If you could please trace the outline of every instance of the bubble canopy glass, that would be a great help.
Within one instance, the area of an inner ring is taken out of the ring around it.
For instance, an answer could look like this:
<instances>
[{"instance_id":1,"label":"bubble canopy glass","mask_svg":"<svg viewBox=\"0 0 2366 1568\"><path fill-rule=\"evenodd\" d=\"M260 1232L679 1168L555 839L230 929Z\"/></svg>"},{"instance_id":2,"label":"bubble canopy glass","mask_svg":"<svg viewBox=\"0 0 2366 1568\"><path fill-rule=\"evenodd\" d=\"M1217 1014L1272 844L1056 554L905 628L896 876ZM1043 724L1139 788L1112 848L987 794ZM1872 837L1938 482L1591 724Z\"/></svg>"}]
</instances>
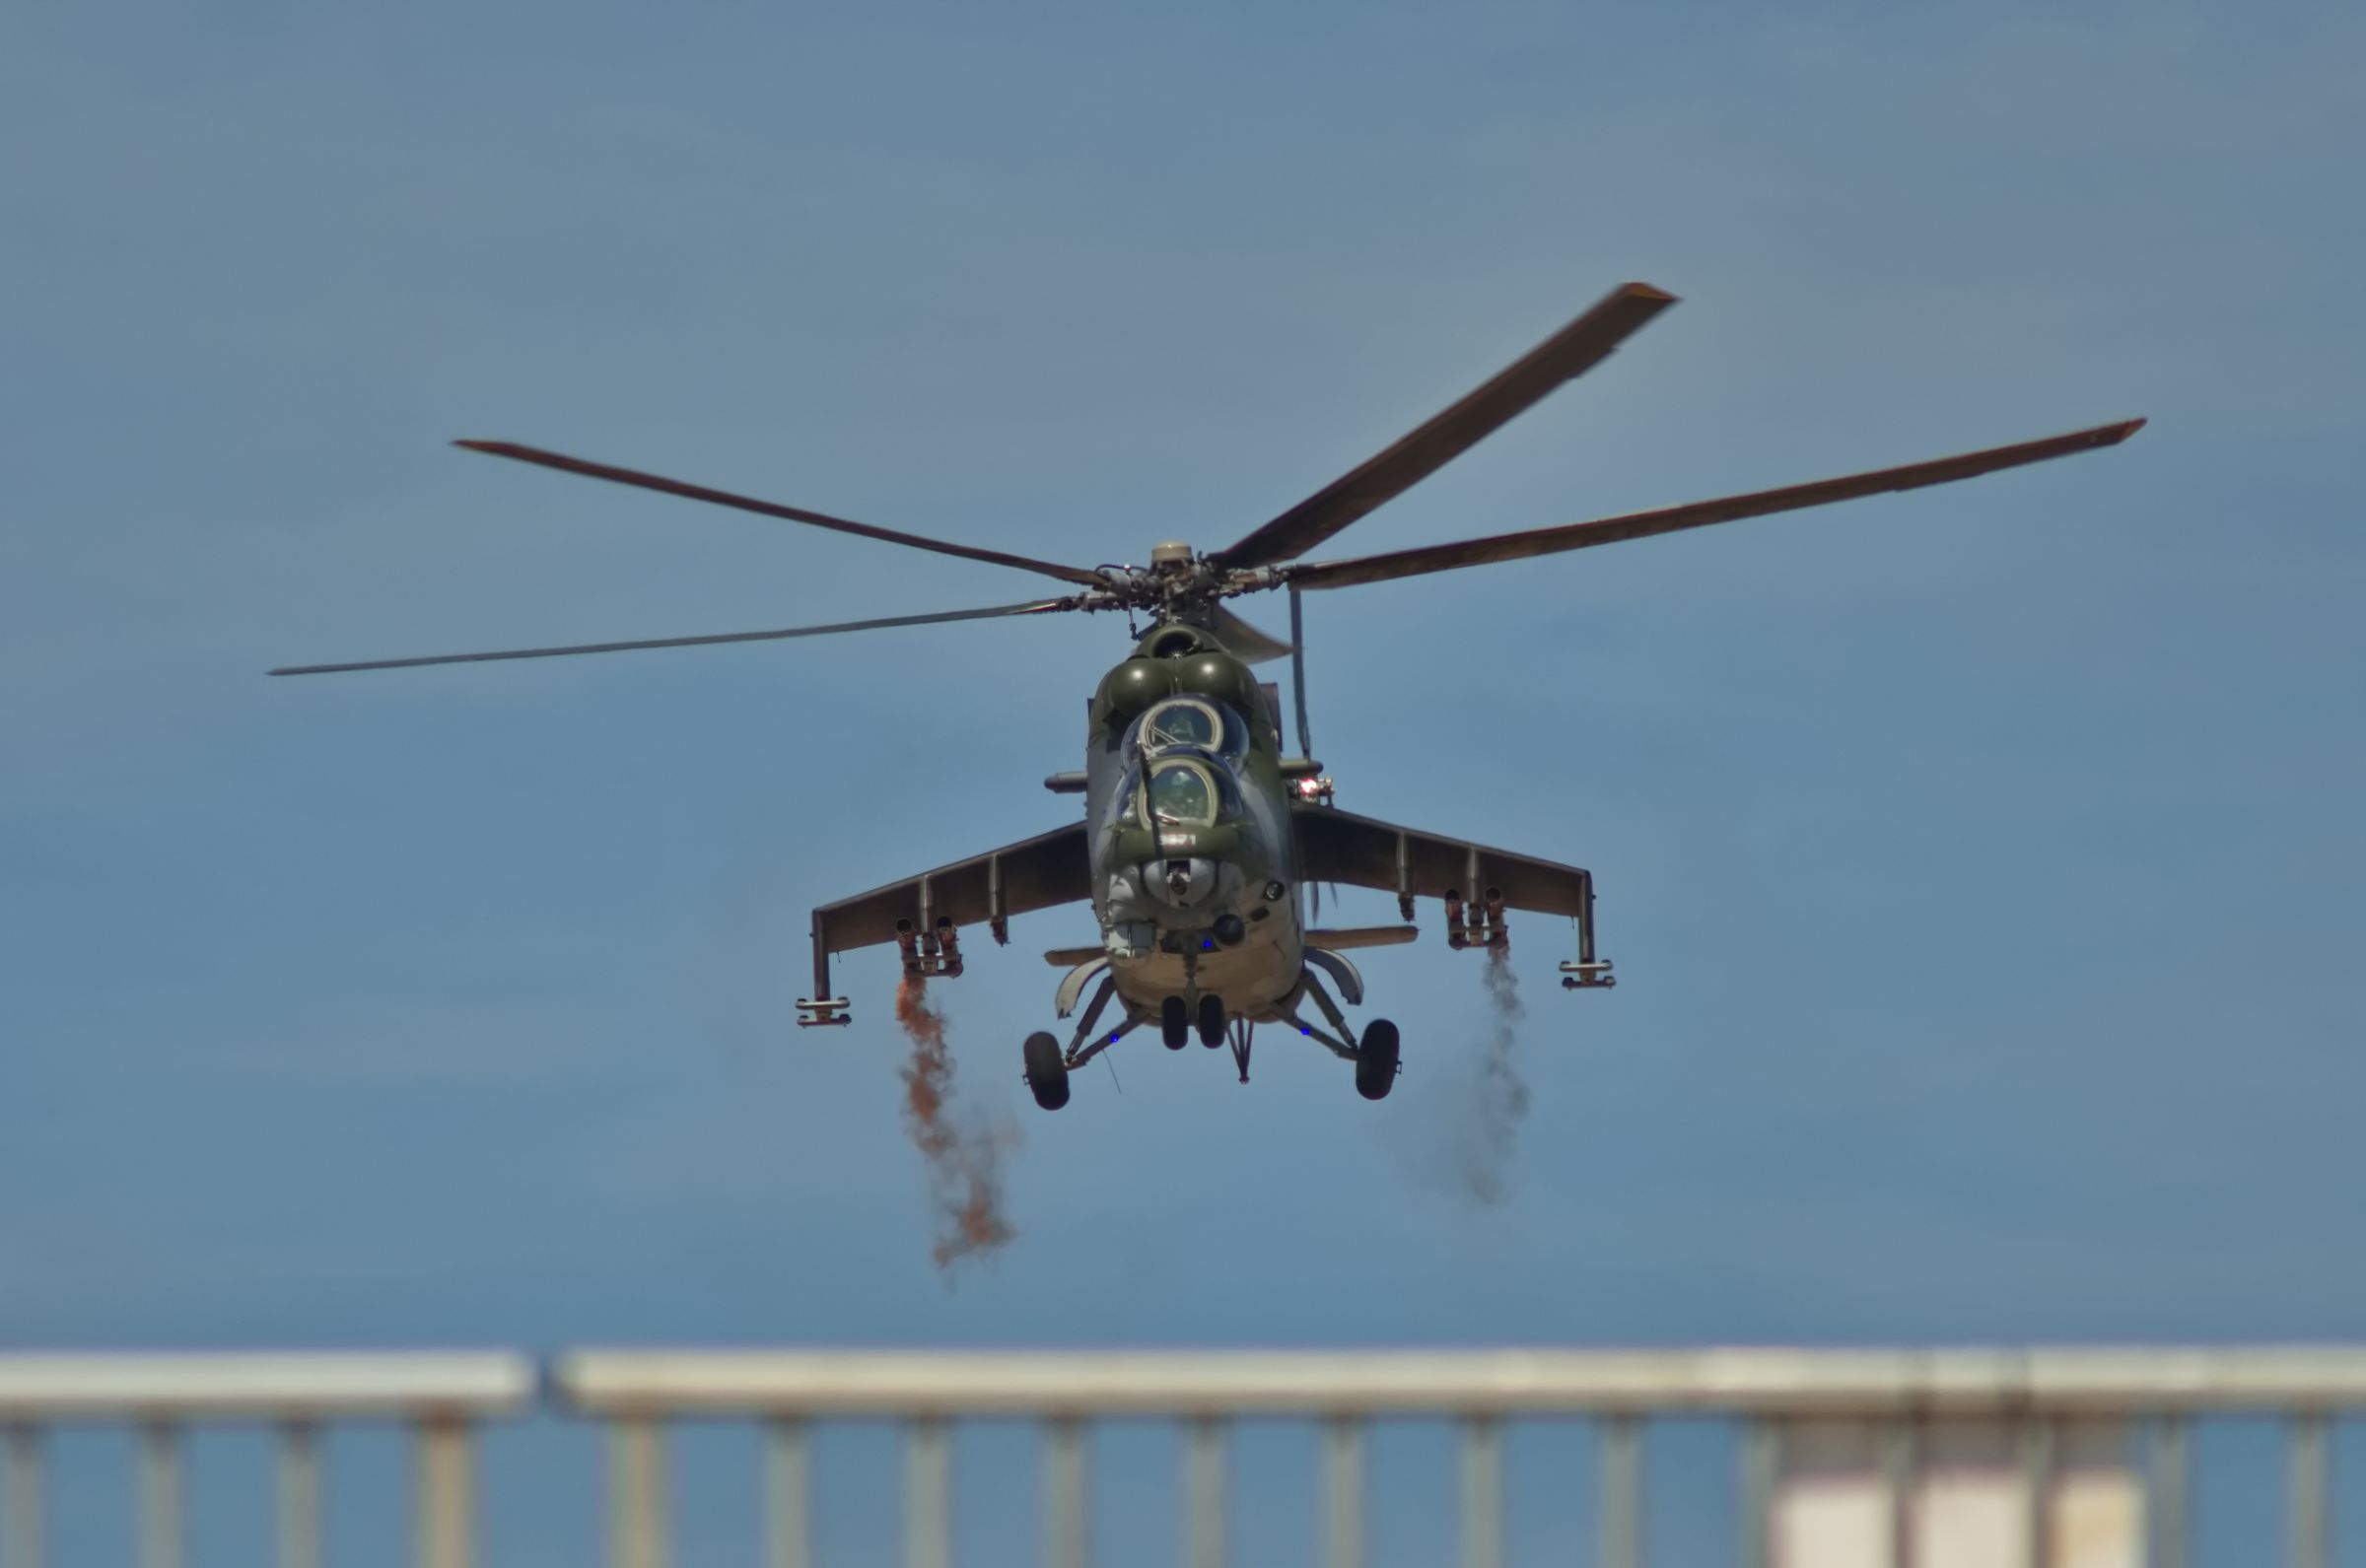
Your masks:
<instances>
[{"instance_id":1,"label":"bubble canopy glass","mask_svg":"<svg viewBox=\"0 0 2366 1568\"><path fill-rule=\"evenodd\" d=\"M1172 748L1188 748L1228 756L1241 749L1238 742L1245 739L1245 728L1215 703L1199 698L1172 698L1148 710L1139 721L1139 744L1145 752L1153 753Z\"/></svg>"},{"instance_id":2,"label":"bubble canopy glass","mask_svg":"<svg viewBox=\"0 0 2366 1568\"><path fill-rule=\"evenodd\" d=\"M1217 779L1205 761L1177 757L1152 764L1144 786L1143 799L1146 817L1154 826L1207 826L1216 822L1222 795Z\"/></svg>"}]
</instances>

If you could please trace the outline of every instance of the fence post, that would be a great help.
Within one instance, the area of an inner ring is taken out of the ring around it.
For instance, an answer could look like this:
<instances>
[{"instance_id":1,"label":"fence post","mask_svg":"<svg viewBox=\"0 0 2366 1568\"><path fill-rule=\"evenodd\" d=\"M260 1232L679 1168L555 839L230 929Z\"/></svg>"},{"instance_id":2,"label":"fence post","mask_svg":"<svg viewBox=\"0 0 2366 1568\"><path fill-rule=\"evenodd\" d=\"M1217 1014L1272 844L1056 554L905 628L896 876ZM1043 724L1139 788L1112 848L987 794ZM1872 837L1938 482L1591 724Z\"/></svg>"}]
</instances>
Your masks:
<instances>
[{"instance_id":1,"label":"fence post","mask_svg":"<svg viewBox=\"0 0 2366 1568\"><path fill-rule=\"evenodd\" d=\"M2292 1568L2331 1568L2330 1431L2326 1415L2312 1411L2294 1416L2289 1437L2289 1496L2288 1552Z\"/></svg>"},{"instance_id":2,"label":"fence post","mask_svg":"<svg viewBox=\"0 0 2366 1568\"><path fill-rule=\"evenodd\" d=\"M1501 1424L1492 1414L1466 1417L1462 1435L1462 1507L1463 1568L1503 1568L1503 1493L1501 1471Z\"/></svg>"},{"instance_id":3,"label":"fence post","mask_svg":"<svg viewBox=\"0 0 2366 1568\"><path fill-rule=\"evenodd\" d=\"M1224 1568L1228 1558L1229 1528L1225 1480L1225 1431L1221 1419L1203 1415L1187 1422L1185 1440L1185 1568Z\"/></svg>"},{"instance_id":4,"label":"fence post","mask_svg":"<svg viewBox=\"0 0 2366 1568\"><path fill-rule=\"evenodd\" d=\"M1326 1422L1324 1432L1324 1466L1326 1499L1325 1559L1328 1568L1364 1568L1364 1428L1359 1418L1336 1415Z\"/></svg>"},{"instance_id":5,"label":"fence post","mask_svg":"<svg viewBox=\"0 0 2366 1568\"><path fill-rule=\"evenodd\" d=\"M144 1568L181 1568L183 1552L184 1490L178 1430L166 1422L152 1422L141 1429L138 1442L140 1524L140 1561Z\"/></svg>"},{"instance_id":6,"label":"fence post","mask_svg":"<svg viewBox=\"0 0 2366 1568\"><path fill-rule=\"evenodd\" d=\"M951 1568L950 1458L947 1425L940 1417L924 1416L913 1422L907 1432L906 1528L907 1568Z\"/></svg>"},{"instance_id":7,"label":"fence post","mask_svg":"<svg viewBox=\"0 0 2366 1568\"><path fill-rule=\"evenodd\" d=\"M448 1416L430 1416L417 1423L414 1440L415 1468L414 1531L416 1560L420 1568L473 1568L476 1508L472 1435L466 1420Z\"/></svg>"},{"instance_id":8,"label":"fence post","mask_svg":"<svg viewBox=\"0 0 2366 1568\"><path fill-rule=\"evenodd\" d=\"M1087 1476L1083 1422L1076 1417L1054 1416L1045 1430L1045 1559L1051 1568L1086 1568L1089 1556Z\"/></svg>"},{"instance_id":9,"label":"fence post","mask_svg":"<svg viewBox=\"0 0 2366 1568\"><path fill-rule=\"evenodd\" d=\"M4 1449L0 1449L0 1509L4 1509L4 1555L0 1555L0 1568L41 1568L45 1552L44 1486L41 1435L37 1428L20 1425L7 1428Z\"/></svg>"},{"instance_id":10,"label":"fence post","mask_svg":"<svg viewBox=\"0 0 2366 1568\"><path fill-rule=\"evenodd\" d=\"M323 1560L323 1513L318 1432L310 1422L297 1421L284 1424L279 1431L277 1468L279 1561L282 1568L320 1568Z\"/></svg>"},{"instance_id":11,"label":"fence post","mask_svg":"<svg viewBox=\"0 0 2366 1568\"><path fill-rule=\"evenodd\" d=\"M1622 1413L1605 1418L1599 1433L1600 1456L1599 1470L1600 1560L1604 1568L1643 1568L1642 1460L1639 1422L1635 1416Z\"/></svg>"},{"instance_id":12,"label":"fence post","mask_svg":"<svg viewBox=\"0 0 2366 1568\"><path fill-rule=\"evenodd\" d=\"M767 1568L809 1568L811 1553L811 1499L808 1437L804 1421L794 1417L775 1419L768 1432L766 1459L766 1502L768 1540Z\"/></svg>"}]
</instances>

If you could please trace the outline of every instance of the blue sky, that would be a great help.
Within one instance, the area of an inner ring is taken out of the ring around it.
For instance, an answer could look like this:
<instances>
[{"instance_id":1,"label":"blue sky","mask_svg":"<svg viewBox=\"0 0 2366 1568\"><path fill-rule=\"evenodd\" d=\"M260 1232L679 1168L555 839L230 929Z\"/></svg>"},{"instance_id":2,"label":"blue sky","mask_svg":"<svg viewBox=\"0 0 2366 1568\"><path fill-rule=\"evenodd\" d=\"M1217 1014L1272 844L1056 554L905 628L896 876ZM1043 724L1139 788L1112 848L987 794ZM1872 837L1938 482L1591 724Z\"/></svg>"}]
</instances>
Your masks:
<instances>
[{"instance_id":1,"label":"blue sky","mask_svg":"<svg viewBox=\"0 0 2366 1568\"><path fill-rule=\"evenodd\" d=\"M17 1344L688 1341L1323 1343L2346 1336L2366 1310L2358 1169L2361 600L2359 19L2332 6L1639 7L1051 9L413 8L348 16L262 7L12 15L0 34L0 1339ZM473 458L452 437L520 439L914 529L1086 563L1230 539L1356 462L1631 276L1684 298L1608 364L1338 543L1360 552L1709 496L2149 415L2128 446L1965 485L1540 563L1309 597L1314 734L1349 808L1591 865L1617 992L1552 991L1560 931L1516 926L1530 1102L1501 1206L1474 1205L1449 1167L1483 1025L1478 964L1432 940L1364 967L1408 1044L1398 1095L1367 1106L1330 1058L1270 1040L1246 1090L1210 1054L1124 1047L1056 1119L1026 1103L1016 1056L1058 978L1034 954L1089 937L1078 912L1033 917L942 994L970 1103L1024 1133L1008 1167L1015 1245L947 1284L932 1270L923 1172L898 1131L890 961L844 960L854 1029L796 1031L809 907L1062 821L1037 780L1077 761L1081 702L1123 639L1100 619L306 682L262 680L278 663L762 627L1022 598L1031 579Z\"/></svg>"}]
</instances>

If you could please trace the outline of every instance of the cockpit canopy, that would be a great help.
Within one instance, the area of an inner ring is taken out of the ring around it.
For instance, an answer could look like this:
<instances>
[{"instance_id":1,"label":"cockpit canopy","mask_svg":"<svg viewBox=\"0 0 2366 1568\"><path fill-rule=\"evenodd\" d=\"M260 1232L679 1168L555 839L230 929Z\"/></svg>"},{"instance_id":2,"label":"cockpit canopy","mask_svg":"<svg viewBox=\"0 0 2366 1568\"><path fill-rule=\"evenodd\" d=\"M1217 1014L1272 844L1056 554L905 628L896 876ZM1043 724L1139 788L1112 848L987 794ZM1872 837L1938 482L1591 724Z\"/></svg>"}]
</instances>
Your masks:
<instances>
[{"instance_id":1,"label":"cockpit canopy","mask_svg":"<svg viewBox=\"0 0 2366 1568\"><path fill-rule=\"evenodd\" d=\"M1125 781L1138 822L1151 828L1202 828L1237 816L1243 808L1233 774L1249 749L1248 724L1228 704L1201 696L1173 696L1153 704L1135 722L1130 737L1136 762Z\"/></svg>"},{"instance_id":2,"label":"cockpit canopy","mask_svg":"<svg viewBox=\"0 0 2366 1568\"><path fill-rule=\"evenodd\" d=\"M1142 798L1147 825L1154 827L1203 827L1215 824L1222 810L1225 792L1217 772L1205 761L1195 757L1175 756L1153 760L1148 769Z\"/></svg>"},{"instance_id":3,"label":"cockpit canopy","mask_svg":"<svg viewBox=\"0 0 2366 1568\"><path fill-rule=\"evenodd\" d=\"M1245 753L1249 736L1246 724L1223 704L1200 697L1173 697L1152 707L1139 719L1135 737L1141 752L1151 756L1174 748L1203 751L1232 761Z\"/></svg>"}]
</instances>

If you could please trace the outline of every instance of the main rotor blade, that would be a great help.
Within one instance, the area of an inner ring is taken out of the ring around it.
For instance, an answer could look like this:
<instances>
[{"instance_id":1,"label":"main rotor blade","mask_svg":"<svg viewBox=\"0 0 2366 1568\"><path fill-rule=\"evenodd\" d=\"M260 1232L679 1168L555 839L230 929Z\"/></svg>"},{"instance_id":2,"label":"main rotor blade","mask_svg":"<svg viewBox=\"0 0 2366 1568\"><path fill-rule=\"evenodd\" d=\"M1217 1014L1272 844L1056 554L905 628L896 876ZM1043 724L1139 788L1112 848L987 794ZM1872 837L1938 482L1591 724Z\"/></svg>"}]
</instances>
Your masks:
<instances>
[{"instance_id":1,"label":"main rotor blade","mask_svg":"<svg viewBox=\"0 0 2366 1568\"><path fill-rule=\"evenodd\" d=\"M1676 299L1647 284L1633 282L1623 285L1497 375L1357 468L1218 554L1218 567L1245 568L1291 560L1312 549L1446 464L1560 386L1607 358L1621 342Z\"/></svg>"},{"instance_id":2,"label":"main rotor blade","mask_svg":"<svg viewBox=\"0 0 2366 1568\"><path fill-rule=\"evenodd\" d=\"M904 616L779 630L453 654L277 668L266 672L273 676L306 675L634 650L796 639L824 635L969 620L1024 616L1079 608L1074 597L994 607Z\"/></svg>"},{"instance_id":3,"label":"main rotor blade","mask_svg":"<svg viewBox=\"0 0 2366 1568\"><path fill-rule=\"evenodd\" d=\"M1773 490L1524 532L1487 537L1365 557L1282 567L1282 576L1293 588L1333 588L1580 549L1868 496L1956 481L1998 470L2118 444L2146 423L2138 419L2041 440L1909 465Z\"/></svg>"},{"instance_id":4,"label":"main rotor blade","mask_svg":"<svg viewBox=\"0 0 2366 1568\"><path fill-rule=\"evenodd\" d=\"M598 463L518 443L463 439L452 443L462 448L582 475L924 550L1034 572L1079 584L1097 585L1102 579L1090 571L995 550L953 543L896 530L882 528L811 511L776 504L635 470Z\"/></svg>"},{"instance_id":5,"label":"main rotor blade","mask_svg":"<svg viewBox=\"0 0 2366 1568\"><path fill-rule=\"evenodd\" d=\"M1292 648L1260 630L1220 604L1215 611L1214 628L1218 640L1232 655L1249 665L1264 662L1291 653Z\"/></svg>"}]
</instances>

